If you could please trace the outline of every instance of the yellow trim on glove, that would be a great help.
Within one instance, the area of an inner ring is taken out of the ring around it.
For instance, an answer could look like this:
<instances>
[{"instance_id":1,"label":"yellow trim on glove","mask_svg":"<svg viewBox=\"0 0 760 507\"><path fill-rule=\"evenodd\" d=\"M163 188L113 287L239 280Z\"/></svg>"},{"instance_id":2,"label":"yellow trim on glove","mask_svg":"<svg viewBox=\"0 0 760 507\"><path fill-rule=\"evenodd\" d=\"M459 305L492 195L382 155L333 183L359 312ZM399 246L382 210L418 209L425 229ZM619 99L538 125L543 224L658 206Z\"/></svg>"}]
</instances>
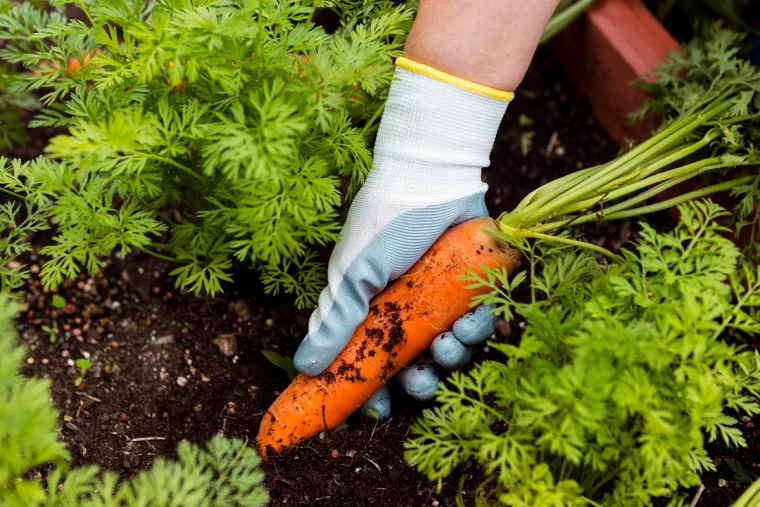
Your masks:
<instances>
[{"instance_id":1,"label":"yellow trim on glove","mask_svg":"<svg viewBox=\"0 0 760 507\"><path fill-rule=\"evenodd\" d=\"M454 76L438 70L424 64L419 63L404 57L399 57L396 61L396 65L412 72L422 74L437 80L445 82L476 93L496 99L507 101L512 101L514 98L514 92L500 90L472 82L465 79Z\"/></svg>"}]
</instances>

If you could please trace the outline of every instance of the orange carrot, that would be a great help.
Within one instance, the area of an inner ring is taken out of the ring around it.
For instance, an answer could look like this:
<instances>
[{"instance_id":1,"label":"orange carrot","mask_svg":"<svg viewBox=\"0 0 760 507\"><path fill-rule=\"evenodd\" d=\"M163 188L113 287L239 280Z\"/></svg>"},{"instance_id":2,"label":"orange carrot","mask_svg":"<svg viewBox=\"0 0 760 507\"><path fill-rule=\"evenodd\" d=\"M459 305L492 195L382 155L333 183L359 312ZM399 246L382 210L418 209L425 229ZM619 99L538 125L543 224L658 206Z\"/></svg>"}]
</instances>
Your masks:
<instances>
[{"instance_id":1,"label":"orange carrot","mask_svg":"<svg viewBox=\"0 0 760 507\"><path fill-rule=\"evenodd\" d=\"M69 58L67 64L67 68L68 72L75 72L79 70L82 66L82 65L79 59L75 58Z\"/></svg>"},{"instance_id":2,"label":"orange carrot","mask_svg":"<svg viewBox=\"0 0 760 507\"><path fill-rule=\"evenodd\" d=\"M80 60L79 58L73 57L68 58L65 66L64 75L71 78L71 74L76 72L83 68L87 68L88 67L93 56L102 52L99 48L98 50L88 53ZM51 67L59 71L61 70L62 66L59 62L54 61L50 62L44 62L40 63L40 69L47 69ZM33 72L32 75L37 76L43 75L41 72ZM46 73L49 75L54 73L54 70Z\"/></svg>"},{"instance_id":3,"label":"orange carrot","mask_svg":"<svg viewBox=\"0 0 760 507\"><path fill-rule=\"evenodd\" d=\"M346 347L323 373L314 377L299 375L279 397L264 415L256 441L257 446L262 456L282 451L321 431L337 427L375 393L396 373L429 348L435 337L451 328L456 320L471 310L470 303L473 296L484 293L487 289L470 290L465 288L469 283L457 278L469 269L483 275L483 267L505 267L512 272L519 264L520 254L500 240L485 232L496 228L492 218L479 218L461 224L444 233L420 260L403 276L391 284L371 301L369 314L357 329Z\"/></svg>"}]
</instances>

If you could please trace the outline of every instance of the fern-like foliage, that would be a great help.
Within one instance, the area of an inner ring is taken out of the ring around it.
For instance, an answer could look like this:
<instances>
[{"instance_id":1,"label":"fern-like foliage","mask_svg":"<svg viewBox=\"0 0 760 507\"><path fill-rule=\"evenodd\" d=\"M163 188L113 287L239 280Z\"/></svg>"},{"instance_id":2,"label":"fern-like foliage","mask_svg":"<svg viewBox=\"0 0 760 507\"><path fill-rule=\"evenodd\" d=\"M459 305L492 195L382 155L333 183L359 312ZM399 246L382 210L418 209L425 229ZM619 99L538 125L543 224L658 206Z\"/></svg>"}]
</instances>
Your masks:
<instances>
[{"instance_id":1,"label":"fern-like foliage","mask_svg":"<svg viewBox=\"0 0 760 507\"><path fill-rule=\"evenodd\" d=\"M140 472L133 480L119 484L118 475L107 472L101 474L96 466L70 470L68 464L70 457L63 443L58 440L56 431L58 412L50 402L49 379L25 379L18 375L27 351L17 344L12 320L15 315L14 301L6 294L0 293L0 505L8 507L67 507L75 505L88 507L189 506L264 506L268 501L268 492L262 487L263 474L259 468L260 460L256 452L241 439L212 438L204 451L194 444L183 443L178 446L178 460L158 459L151 469ZM28 471L44 465L53 465L43 484Z\"/></svg>"},{"instance_id":2,"label":"fern-like foliage","mask_svg":"<svg viewBox=\"0 0 760 507\"><path fill-rule=\"evenodd\" d=\"M9 148L27 142L28 138L25 122L23 116L26 111L33 111L39 108L38 102L30 93L23 91L11 91L21 78L14 67L0 63L0 153ZM0 14L5 14L15 6L8 0L0 0Z\"/></svg>"},{"instance_id":3,"label":"fern-like foliage","mask_svg":"<svg viewBox=\"0 0 760 507\"><path fill-rule=\"evenodd\" d=\"M624 252L622 265L600 266L589 252L542 244L520 245L534 277L508 279L504 272L493 272L484 279L470 277L474 285L496 288L480 302L497 304L505 316L519 315L527 323L519 344L494 343L490 346L504 354L504 361L486 361L466 373L454 373L437 394L438 407L426 410L405 445L405 457L431 479L442 479L468 460L478 462L488 479L480 503L495 499L509 506L648 506L652 498L674 495L679 487L699 485L699 472L715 468L704 448L704 441L719 438L731 446L746 446L734 413L760 414L760 354L723 339L725 333L758 335L760 326L753 309L760 303L760 271L742 267L739 249L725 236L725 228L718 223L728 213L708 200L680 206L682 220L674 231L660 234L645 224L635 249ZM530 283L534 296L527 304L515 301L511 292L523 282ZM499 277L504 285L496 289Z\"/></svg>"},{"instance_id":4,"label":"fern-like foliage","mask_svg":"<svg viewBox=\"0 0 760 507\"><path fill-rule=\"evenodd\" d=\"M115 251L139 250L178 262L177 285L197 293L218 293L236 261L260 268L270 292L284 291L296 295L299 306L312 305L325 278L313 264L312 246L333 243L338 237L337 207L362 184L372 162L369 147L392 75L392 59L400 54L413 11L385 0L338 2L318 0L99 0L80 2L57 0L54 5L76 4L87 21L42 11L26 2L0 14L0 39L6 40L0 59L23 66L29 71L6 88L13 92L40 91L45 108L30 125L67 127L68 133L52 139L42 160L0 167L6 181L13 175L15 191L35 205L50 205L49 215L56 227L55 243L43 252L49 258L41 273L46 288L86 270L98 269L103 257ZM332 33L311 21L317 12L332 13L339 27ZM168 244L156 243L168 232ZM306 275L296 271L308 264Z\"/></svg>"},{"instance_id":5,"label":"fern-like foliage","mask_svg":"<svg viewBox=\"0 0 760 507\"><path fill-rule=\"evenodd\" d=\"M731 171L731 176L741 175L754 176L751 181L732 190L738 201L734 211L735 230L737 237L744 235L746 257L756 263L760 261L760 208L757 204L760 199L760 174L757 163L760 152L760 90L756 87L760 76L760 69L739 56L739 47L745 35L726 29L716 29L709 32L705 38L696 39L685 45L682 52L671 54L658 68L654 75L656 81L637 83L649 92L651 97L633 117L641 117L650 111L669 121L690 111L693 107L706 99L719 102L727 96L722 95L727 85L738 84L746 85L744 91L731 96L721 119L707 123L693 134L696 138L705 135L710 128L720 127L723 133L720 145L716 142L710 146L714 157L716 153L725 161L740 166L748 160L754 161L751 165ZM728 148L729 154L719 148Z\"/></svg>"}]
</instances>

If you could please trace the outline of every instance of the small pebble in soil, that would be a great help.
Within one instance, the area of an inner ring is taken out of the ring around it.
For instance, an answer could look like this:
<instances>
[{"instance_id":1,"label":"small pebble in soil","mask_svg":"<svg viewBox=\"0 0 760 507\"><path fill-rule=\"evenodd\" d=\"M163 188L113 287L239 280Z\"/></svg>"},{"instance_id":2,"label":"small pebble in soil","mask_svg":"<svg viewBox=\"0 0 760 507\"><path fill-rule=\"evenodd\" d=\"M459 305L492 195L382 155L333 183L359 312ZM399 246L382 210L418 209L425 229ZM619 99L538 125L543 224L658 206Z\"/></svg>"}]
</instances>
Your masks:
<instances>
[{"instance_id":1,"label":"small pebble in soil","mask_svg":"<svg viewBox=\"0 0 760 507\"><path fill-rule=\"evenodd\" d=\"M245 300L239 300L232 303L232 307L237 316L240 320L244 322L249 321L252 317L251 311L249 306Z\"/></svg>"},{"instance_id":2,"label":"small pebble in soil","mask_svg":"<svg viewBox=\"0 0 760 507\"><path fill-rule=\"evenodd\" d=\"M181 387L187 386L186 385L188 381L184 376L179 376L177 379L177 384Z\"/></svg>"},{"instance_id":3,"label":"small pebble in soil","mask_svg":"<svg viewBox=\"0 0 760 507\"><path fill-rule=\"evenodd\" d=\"M29 357L26 362L31 365L34 364L35 361L33 357Z\"/></svg>"},{"instance_id":4,"label":"small pebble in soil","mask_svg":"<svg viewBox=\"0 0 760 507\"><path fill-rule=\"evenodd\" d=\"M237 352L237 340L236 335L232 334L221 334L215 339L211 342L216 345L221 353L226 357L230 357L234 356Z\"/></svg>"},{"instance_id":5,"label":"small pebble in soil","mask_svg":"<svg viewBox=\"0 0 760 507\"><path fill-rule=\"evenodd\" d=\"M723 487L727 486L727 482L726 480L721 478L721 479L718 480L718 485L719 487Z\"/></svg>"},{"instance_id":6,"label":"small pebble in soil","mask_svg":"<svg viewBox=\"0 0 760 507\"><path fill-rule=\"evenodd\" d=\"M500 319L496 321L495 328L494 327L496 335L504 339L509 338L511 331L511 327L510 323L504 320Z\"/></svg>"},{"instance_id":7,"label":"small pebble in soil","mask_svg":"<svg viewBox=\"0 0 760 507\"><path fill-rule=\"evenodd\" d=\"M331 454L332 458L338 458L340 456L340 452L339 451L334 449L334 450L331 451Z\"/></svg>"},{"instance_id":8,"label":"small pebble in soil","mask_svg":"<svg viewBox=\"0 0 760 507\"><path fill-rule=\"evenodd\" d=\"M174 337L173 333L168 335L163 336L156 338L155 336L151 336L151 342L155 345L166 345L174 342Z\"/></svg>"}]
</instances>

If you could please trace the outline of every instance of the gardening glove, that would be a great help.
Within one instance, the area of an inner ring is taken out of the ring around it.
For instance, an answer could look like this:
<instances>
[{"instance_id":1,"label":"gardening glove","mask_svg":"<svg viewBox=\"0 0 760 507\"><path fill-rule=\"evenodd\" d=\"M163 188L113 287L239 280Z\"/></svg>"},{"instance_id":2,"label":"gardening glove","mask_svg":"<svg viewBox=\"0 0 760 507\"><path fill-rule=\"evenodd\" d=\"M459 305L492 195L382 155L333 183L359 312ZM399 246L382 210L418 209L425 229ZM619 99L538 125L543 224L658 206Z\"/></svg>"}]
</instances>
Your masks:
<instances>
[{"instance_id":1,"label":"gardening glove","mask_svg":"<svg viewBox=\"0 0 760 507\"><path fill-rule=\"evenodd\" d=\"M377 137L373 167L351 206L339 242L333 252L328 267L328 285L320 295L318 306L310 318L308 333L295 355L294 365L302 373L315 376L327 368L348 342L357 327L367 315L370 299L411 268L446 229L465 221L487 215L484 196L488 186L481 181L481 168L489 166L489 156L500 123L512 94L472 83L400 57ZM490 336L493 331L493 318L486 308L460 319L452 332L437 337L432 348L432 356L445 367L456 368L466 363L470 355L469 346ZM432 366L408 368L397 376L406 391L418 400L430 399L437 388L438 374ZM384 418L391 412L388 391L383 389L367 402Z\"/></svg>"}]
</instances>

